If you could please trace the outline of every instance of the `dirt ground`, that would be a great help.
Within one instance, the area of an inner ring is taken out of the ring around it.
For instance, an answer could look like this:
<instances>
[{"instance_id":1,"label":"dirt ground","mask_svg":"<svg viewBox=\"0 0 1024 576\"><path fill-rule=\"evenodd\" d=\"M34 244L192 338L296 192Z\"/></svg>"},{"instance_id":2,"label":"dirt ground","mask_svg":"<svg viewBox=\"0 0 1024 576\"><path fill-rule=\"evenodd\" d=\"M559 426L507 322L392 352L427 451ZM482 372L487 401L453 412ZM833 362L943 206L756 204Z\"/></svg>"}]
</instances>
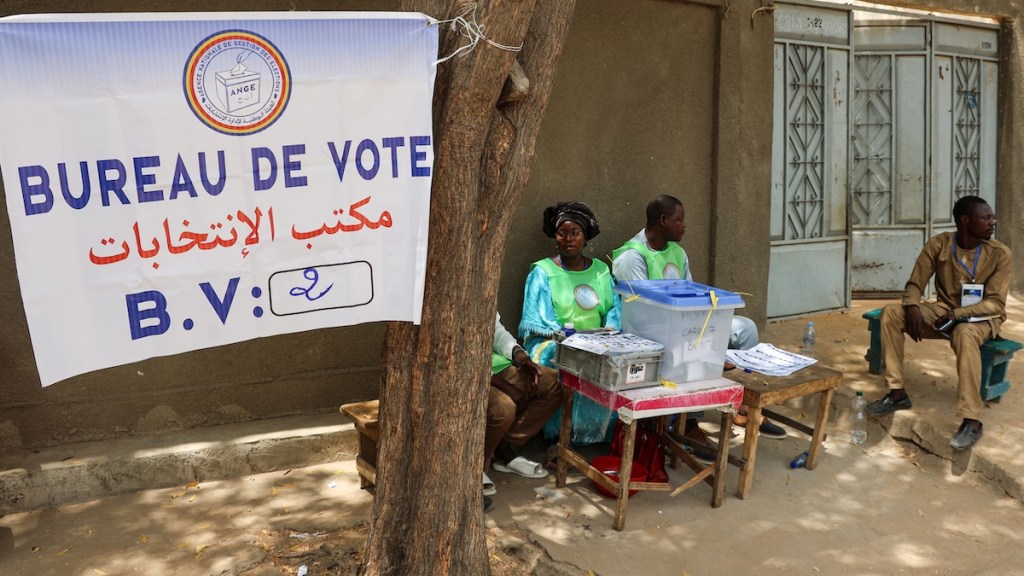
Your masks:
<instances>
[{"instance_id":1,"label":"dirt ground","mask_svg":"<svg viewBox=\"0 0 1024 576\"><path fill-rule=\"evenodd\" d=\"M596 493L584 477L571 474L566 488L556 489L553 478L531 480L500 473L490 474L498 489L494 509L486 515L492 572L495 576L542 575L631 575L660 576L740 574L896 574L1001 575L1024 574L1021 488L1024 478L1021 384L1024 362L1011 366L1012 389L1003 402L986 407L986 433L972 453L952 454L945 445L959 424L952 411L956 380L948 345L940 341L908 346L907 385L915 409L869 422L868 442L859 446L848 443L847 407L856 389L872 400L884 393L880 377L868 374L863 357L869 339L861 314L879 303L857 301L852 312L816 317L819 361L844 372L844 382L834 397L824 454L816 470L791 469L788 462L807 447L807 437L791 429L786 440L761 440L753 492L747 501L733 497L739 472L730 466L725 501L719 509L709 507L710 489L700 485L672 499L663 493L642 493L630 499L625 530L612 530L613 501ZM370 510L370 496L361 489L351 460L171 489L154 490L0 518L0 574L95 576L126 574L172 575L239 574L250 576L294 575L305 565L308 575L356 574ZM795 350L806 320L792 320L768 325L761 340ZM809 423L817 403L798 402L781 409L794 418ZM1010 322L1003 333L1024 342L1024 329ZM1021 299L1011 299L1011 317L1024 317ZM672 470L671 481L682 482L688 475ZM736 455L742 435L730 442ZM527 456L542 458L543 445ZM595 456L606 447L588 449Z\"/></svg>"},{"instance_id":2,"label":"dirt ground","mask_svg":"<svg viewBox=\"0 0 1024 576\"><path fill-rule=\"evenodd\" d=\"M261 531L254 544L266 552L266 558L257 566L248 570L243 574L262 574L277 569L282 574L297 574L302 566L306 566L308 575L353 575L357 573L362 561L368 529L367 523L361 523L354 526L333 531L309 535L275 531ZM544 551L537 545L528 543L524 534L514 534L493 526L487 533L489 556L492 576L527 576L533 573L537 561ZM580 572L569 566L558 567L559 574L575 574Z\"/></svg>"}]
</instances>

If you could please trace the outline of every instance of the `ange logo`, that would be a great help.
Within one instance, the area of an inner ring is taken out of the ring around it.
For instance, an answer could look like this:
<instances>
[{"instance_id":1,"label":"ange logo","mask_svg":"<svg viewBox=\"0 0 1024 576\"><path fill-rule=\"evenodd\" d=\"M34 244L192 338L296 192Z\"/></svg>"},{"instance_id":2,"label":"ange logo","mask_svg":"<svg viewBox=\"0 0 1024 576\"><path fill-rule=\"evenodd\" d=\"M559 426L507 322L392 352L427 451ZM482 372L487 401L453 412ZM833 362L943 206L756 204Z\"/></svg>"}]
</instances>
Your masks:
<instances>
[{"instance_id":1,"label":"ange logo","mask_svg":"<svg viewBox=\"0 0 1024 576\"><path fill-rule=\"evenodd\" d=\"M260 35L244 30L227 30L211 35L199 43L188 57L183 74L183 89L188 105L199 120L214 130L228 135L250 135L266 129L282 115L289 101L291 90L291 76L287 62L275 45Z\"/></svg>"}]
</instances>

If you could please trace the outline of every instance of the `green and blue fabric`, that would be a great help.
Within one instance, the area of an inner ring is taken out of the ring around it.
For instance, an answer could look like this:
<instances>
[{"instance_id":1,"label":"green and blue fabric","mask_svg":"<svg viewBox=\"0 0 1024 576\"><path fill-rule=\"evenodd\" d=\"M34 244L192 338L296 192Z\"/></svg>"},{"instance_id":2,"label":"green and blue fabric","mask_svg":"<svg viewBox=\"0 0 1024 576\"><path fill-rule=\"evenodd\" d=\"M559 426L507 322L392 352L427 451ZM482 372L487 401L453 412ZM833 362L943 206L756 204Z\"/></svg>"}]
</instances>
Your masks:
<instances>
[{"instance_id":1,"label":"green and blue fabric","mask_svg":"<svg viewBox=\"0 0 1024 576\"><path fill-rule=\"evenodd\" d=\"M557 345L551 337L567 323L573 323L575 330L592 330L605 327L617 330L620 328L621 306L608 265L595 259L589 268L583 271L567 271L549 258L533 263L525 287L522 319L519 328L519 334L531 359L540 365L555 367ZM614 413L604 407L577 395L573 413L573 443L586 444L608 441L613 430ZM561 413L557 413L546 425L543 432L547 439L558 437Z\"/></svg>"}]
</instances>

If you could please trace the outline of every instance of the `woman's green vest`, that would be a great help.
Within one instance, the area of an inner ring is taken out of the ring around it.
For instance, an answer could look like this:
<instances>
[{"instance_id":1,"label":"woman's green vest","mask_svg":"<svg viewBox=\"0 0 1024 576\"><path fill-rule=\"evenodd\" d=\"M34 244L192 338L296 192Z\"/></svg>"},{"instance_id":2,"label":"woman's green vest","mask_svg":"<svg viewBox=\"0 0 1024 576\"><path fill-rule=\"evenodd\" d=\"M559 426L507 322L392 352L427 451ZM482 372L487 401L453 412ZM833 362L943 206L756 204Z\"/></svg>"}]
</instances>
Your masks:
<instances>
[{"instance_id":1,"label":"woman's green vest","mask_svg":"<svg viewBox=\"0 0 1024 576\"><path fill-rule=\"evenodd\" d=\"M570 271L564 269L548 257L531 265L541 267L547 275L553 304L557 320L562 324L573 323L576 330L593 330L603 327L603 320L614 305L611 276L607 265L598 260L594 260L588 269L581 271Z\"/></svg>"}]
</instances>

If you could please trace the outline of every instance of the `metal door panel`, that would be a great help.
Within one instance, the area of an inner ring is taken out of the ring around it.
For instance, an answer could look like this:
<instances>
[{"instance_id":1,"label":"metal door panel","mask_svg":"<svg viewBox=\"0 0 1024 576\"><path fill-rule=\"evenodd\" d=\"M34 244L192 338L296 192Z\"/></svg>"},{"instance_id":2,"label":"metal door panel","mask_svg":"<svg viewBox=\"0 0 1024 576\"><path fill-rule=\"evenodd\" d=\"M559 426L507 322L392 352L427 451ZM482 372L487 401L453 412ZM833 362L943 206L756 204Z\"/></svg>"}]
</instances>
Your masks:
<instances>
[{"instance_id":1,"label":"metal door panel","mask_svg":"<svg viewBox=\"0 0 1024 576\"><path fill-rule=\"evenodd\" d=\"M769 273L768 311L772 317L790 316L813 311L833 310L847 306L846 269L846 240L772 246Z\"/></svg>"},{"instance_id":2,"label":"metal door panel","mask_svg":"<svg viewBox=\"0 0 1024 576\"><path fill-rule=\"evenodd\" d=\"M923 103L927 101L926 80L926 57L922 55L895 55L895 133L900 136L894 140L895 153L894 158L896 167L893 182L895 206L895 221L900 224L923 224L926 220L925 188L927 169L926 114L927 108Z\"/></svg>"},{"instance_id":3,"label":"metal door panel","mask_svg":"<svg viewBox=\"0 0 1024 576\"><path fill-rule=\"evenodd\" d=\"M898 51L924 51L927 47L927 29L922 26L913 27L899 26L871 25L873 26L858 26L854 28L853 41L857 53L865 53L875 51L887 52Z\"/></svg>"},{"instance_id":4,"label":"metal door panel","mask_svg":"<svg viewBox=\"0 0 1024 576\"><path fill-rule=\"evenodd\" d=\"M980 86L981 68L979 59L953 57L953 131L952 136L953 168L952 172L953 188L953 196L948 200L952 203L955 199L968 195L978 195L980 191L980 171L981 111Z\"/></svg>"},{"instance_id":5,"label":"metal door panel","mask_svg":"<svg viewBox=\"0 0 1024 576\"><path fill-rule=\"evenodd\" d=\"M961 55L994 58L998 56L998 30L965 26L947 23L933 23L933 46L935 50L942 52L954 52Z\"/></svg>"},{"instance_id":6,"label":"metal door panel","mask_svg":"<svg viewBox=\"0 0 1024 576\"><path fill-rule=\"evenodd\" d=\"M823 213L825 174L824 149L826 124L824 118L825 51L824 47L796 44L789 44L786 50L787 95L785 108L786 116L786 147L785 202L782 208L784 215L784 239L800 239L819 238L823 236Z\"/></svg>"},{"instance_id":7,"label":"metal door panel","mask_svg":"<svg viewBox=\"0 0 1024 576\"><path fill-rule=\"evenodd\" d=\"M879 225L892 223L892 197L893 117L892 56L887 55L857 55L854 60L853 129L851 140L851 213L853 225Z\"/></svg>"},{"instance_id":8,"label":"metal door panel","mask_svg":"<svg viewBox=\"0 0 1024 576\"><path fill-rule=\"evenodd\" d=\"M848 146L849 138L849 51L830 48L826 51L827 59L825 76L828 86L825 101L825 117L828 136L825 147L826 159L826 171L828 182L825 192L827 196L825 207L828 213L825 223L828 237L843 236L847 234L847 209L849 150Z\"/></svg>"},{"instance_id":9,"label":"metal door panel","mask_svg":"<svg viewBox=\"0 0 1024 576\"><path fill-rule=\"evenodd\" d=\"M884 23L881 16L855 12L850 200L851 204L851 289L857 292L890 292L905 281L919 248L936 230L952 228L952 205L962 196L975 193L994 203L996 168L997 91L998 71L996 29L930 21L924 16L900 18L890 14Z\"/></svg>"},{"instance_id":10,"label":"metal door panel","mask_svg":"<svg viewBox=\"0 0 1024 576\"><path fill-rule=\"evenodd\" d=\"M895 292L901 290L906 280L908 255L911 264L922 244L923 230L907 230L906 224L924 224L926 203L924 197L926 166L926 117L925 96L926 56L916 54L868 54L855 56L852 160L851 195L852 208L851 263L850 279L852 292Z\"/></svg>"},{"instance_id":11,"label":"metal door panel","mask_svg":"<svg viewBox=\"0 0 1024 576\"><path fill-rule=\"evenodd\" d=\"M815 7L780 4L775 7L774 16L774 37L778 40L782 39L849 46L849 15L846 11Z\"/></svg>"},{"instance_id":12,"label":"metal door panel","mask_svg":"<svg viewBox=\"0 0 1024 576\"><path fill-rule=\"evenodd\" d=\"M786 93L785 56L786 45L777 43L774 47L774 99L773 108L776 119L773 125L772 160L771 212L769 217L771 240L778 240L784 238L784 212L776 208L783 206L785 202L785 122L778 120L779 112L784 110Z\"/></svg>"},{"instance_id":13,"label":"metal door panel","mask_svg":"<svg viewBox=\"0 0 1024 576\"><path fill-rule=\"evenodd\" d=\"M981 153L981 194L996 211L997 140L997 115L998 77L998 64L994 62L982 61L982 69L981 82L982 128Z\"/></svg>"},{"instance_id":14,"label":"metal door panel","mask_svg":"<svg viewBox=\"0 0 1024 576\"><path fill-rule=\"evenodd\" d=\"M940 175L932 195L932 222L937 225L953 225L951 208L957 199L966 195L979 195L995 207L996 149L997 135L997 98L998 64L970 56L950 55L935 55L936 65L933 81L936 86L935 98L943 103L943 107L937 107L932 119L934 156L933 167Z\"/></svg>"},{"instance_id":15,"label":"metal door panel","mask_svg":"<svg viewBox=\"0 0 1024 576\"><path fill-rule=\"evenodd\" d=\"M814 7L779 5L775 12L775 73L771 206L771 232L772 242L768 292L768 315L772 318L840 308L848 305L847 266L847 210L849 109L849 12Z\"/></svg>"},{"instance_id":16,"label":"metal door panel","mask_svg":"<svg viewBox=\"0 0 1024 576\"><path fill-rule=\"evenodd\" d=\"M867 292L897 293L903 290L917 256L924 242L924 230L857 230L853 232L852 241L857 248L852 254L851 269L851 289L854 293Z\"/></svg>"},{"instance_id":17,"label":"metal door panel","mask_svg":"<svg viewBox=\"0 0 1024 576\"><path fill-rule=\"evenodd\" d=\"M933 224L952 224L952 205L949 201L952 195L953 148L952 143L953 95L954 80L953 75L953 57L936 55L933 60L932 89L933 115L932 121L933 133L931 141L932 147L932 174L931 219Z\"/></svg>"}]
</instances>

